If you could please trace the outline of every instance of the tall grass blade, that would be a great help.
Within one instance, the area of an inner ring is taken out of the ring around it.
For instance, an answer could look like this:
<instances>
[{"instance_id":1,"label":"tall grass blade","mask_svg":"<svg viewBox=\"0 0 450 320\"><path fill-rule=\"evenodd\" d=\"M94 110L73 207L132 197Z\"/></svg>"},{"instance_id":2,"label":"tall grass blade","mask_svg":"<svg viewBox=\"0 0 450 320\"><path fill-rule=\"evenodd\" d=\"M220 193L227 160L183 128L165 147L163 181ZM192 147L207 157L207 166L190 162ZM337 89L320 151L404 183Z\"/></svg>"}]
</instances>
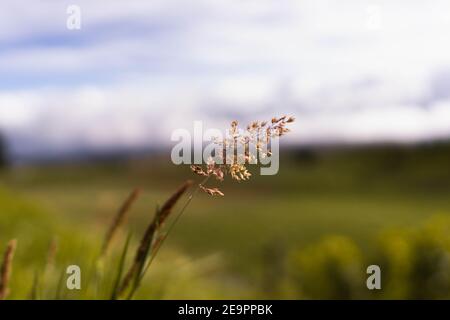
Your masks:
<instances>
[{"instance_id":1,"label":"tall grass blade","mask_svg":"<svg viewBox=\"0 0 450 320\"><path fill-rule=\"evenodd\" d=\"M116 300L118 296L118 291L124 268L127 254L131 237L131 233L130 232L126 240L120 259L116 278L114 284L111 296L111 300Z\"/></svg>"}]
</instances>

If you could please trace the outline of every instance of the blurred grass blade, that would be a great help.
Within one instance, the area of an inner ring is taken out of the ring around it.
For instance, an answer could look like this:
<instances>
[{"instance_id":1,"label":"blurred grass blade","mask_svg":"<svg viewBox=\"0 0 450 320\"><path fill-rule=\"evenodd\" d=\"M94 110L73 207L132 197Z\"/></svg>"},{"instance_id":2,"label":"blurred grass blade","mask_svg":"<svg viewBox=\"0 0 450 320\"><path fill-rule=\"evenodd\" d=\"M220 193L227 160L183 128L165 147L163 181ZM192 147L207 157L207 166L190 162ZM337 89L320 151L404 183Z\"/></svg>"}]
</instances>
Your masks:
<instances>
[{"instance_id":1,"label":"blurred grass blade","mask_svg":"<svg viewBox=\"0 0 450 320\"><path fill-rule=\"evenodd\" d=\"M3 261L0 267L0 300L4 299L8 296L9 292L9 288L8 287L12 271L12 267L13 259L17 244L17 240L14 239L9 241L6 250L4 254Z\"/></svg>"},{"instance_id":2,"label":"blurred grass blade","mask_svg":"<svg viewBox=\"0 0 450 320\"><path fill-rule=\"evenodd\" d=\"M65 273L65 269L63 268L62 268L59 279L57 285L55 296L55 300L60 300L61 298L62 285L64 280Z\"/></svg>"},{"instance_id":3,"label":"blurred grass blade","mask_svg":"<svg viewBox=\"0 0 450 320\"><path fill-rule=\"evenodd\" d=\"M130 232L126 240L122 253L119 263L117 274L111 296L111 300L116 300L118 296L118 291L123 272L127 254L131 237L131 233Z\"/></svg>"},{"instance_id":4,"label":"blurred grass blade","mask_svg":"<svg viewBox=\"0 0 450 320\"><path fill-rule=\"evenodd\" d=\"M119 229L125 222L132 206L138 198L141 192L139 188L135 188L128 197L122 205L118 211L116 215L105 236L101 251L99 258L102 258L107 252L113 240Z\"/></svg>"},{"instance_id":5,"label":"blurred grass blade","mask_svg":"<svg viewBox=\"0 0 450 320\"><path fill-rule=\"evenodd\" d=\"M39 274L37 269L34 274L32 287L29 295L31 300L38 300L39 298Z\"/></svg>"}]
</instances>

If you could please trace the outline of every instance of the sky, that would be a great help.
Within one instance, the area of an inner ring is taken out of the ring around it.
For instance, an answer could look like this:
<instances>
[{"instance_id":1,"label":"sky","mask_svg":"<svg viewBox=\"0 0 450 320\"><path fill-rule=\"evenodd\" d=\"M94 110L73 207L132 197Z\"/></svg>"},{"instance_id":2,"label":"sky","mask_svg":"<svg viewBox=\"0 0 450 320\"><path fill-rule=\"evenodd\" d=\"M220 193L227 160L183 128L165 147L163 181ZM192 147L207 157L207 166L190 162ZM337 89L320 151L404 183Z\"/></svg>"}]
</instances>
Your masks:
<instances>
[{"instance_id":1,"label":"sky","mask_svg":"<svg viewBox=\"0 0 450 320\"><path fill-rule=\"evenodd\" d=\"M245 122L287 114L298 118L288 141L297 144L330 143L402 142L407 143L450 138L450 2L446 0L427 1L421 0L356 0L336 1L314 0L151 0L122 1L118 0L77 1L33 0L2 0L0 14L0 130L5 135L13 155L18 157L35 154L53 154L85 150L107 150L113 148L136 148L171 145L171 132L178 128L192 129L194 119L203 121L205 127L223 128L234 119ZM67 29L68 5L77 5L81 14L81 29Z\"/></svg>"}]
</instances>

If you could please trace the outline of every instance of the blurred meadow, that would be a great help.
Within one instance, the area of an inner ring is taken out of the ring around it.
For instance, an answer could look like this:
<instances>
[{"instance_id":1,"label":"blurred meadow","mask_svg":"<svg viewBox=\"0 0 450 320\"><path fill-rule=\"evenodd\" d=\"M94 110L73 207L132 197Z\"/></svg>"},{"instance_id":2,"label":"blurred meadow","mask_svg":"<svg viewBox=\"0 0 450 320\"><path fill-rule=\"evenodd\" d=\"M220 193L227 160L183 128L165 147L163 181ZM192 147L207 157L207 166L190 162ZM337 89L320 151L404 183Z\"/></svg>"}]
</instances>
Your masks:
<instances>
[{"instance_id":1,"label":"blurred meadow","mask_svg":"<svg viewBox=\"0 0 450 320\"><path fill-rule=\"evenodd\" d=\"M281 170L277 176L255 176L247 182L226 181L221 189L226 193L224 197L214 198L202 193L197 194L157 257L137 294L138 298L443 298L449 298L450 208L450 145L446 143L433 143L424 145L404 147L391 145L289 149L281 155ZM58 277L67 264L76 264L87 270L101 243L107 228L122 202L135 187L142 188L142 195L132 208L129 224L123 228L105 267L109 273L114 273L127 230L131 230L133 248L154 214L155 206L165 200L183 180L194 178L188 166L175 166L163 155L90 162L47 164L15 167L2 170L0 238L2 245L10 238L18 238L18 248L11 285L13 298L22 298L30 294L35 272L42 273L49 245L54 238L58 244L55 264L42 281L41 291L42 298L55 298ZM365 286L367 275L364 270L371 264L381 265L383 290L370 292ZM109 298L105 292L93 292L85 276L83 286L88 288L75 294L63 288L60 297L87 298Z\"/></svg>"}]
</instances>

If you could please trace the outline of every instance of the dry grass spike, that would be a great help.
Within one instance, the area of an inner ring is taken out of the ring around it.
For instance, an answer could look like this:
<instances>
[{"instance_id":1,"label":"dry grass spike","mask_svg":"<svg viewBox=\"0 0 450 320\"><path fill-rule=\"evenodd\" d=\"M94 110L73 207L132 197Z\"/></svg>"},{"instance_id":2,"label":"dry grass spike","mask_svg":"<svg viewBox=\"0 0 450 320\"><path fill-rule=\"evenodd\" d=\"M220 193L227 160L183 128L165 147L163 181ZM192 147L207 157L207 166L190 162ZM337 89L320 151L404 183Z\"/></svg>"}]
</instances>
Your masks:
<instances>
[{"instance_id":1,"label":"dry grass spike","mask_svg":"<svg viewBox=\"0 0 450 320\"><path fill-rule=\"evenodd\" d=\"M119 296L123 295L131 283L132 279L139 279L143 268L146 262L150 249L154 246L154 242L158 241L157 235L160 230L172 211L172 210L180 198L193 183L189 180L179 187L175 193L158 209L154 217L148 226L139 244L132 264L125 276L119 288ZM151 251L150 254L154 254Z\"/></svg>"},{"instance_id":2,"label":"dry grass spike","mask_svg":"<svg viewBox=\"0 0 450 320\"><path fill-rule=\"evenodd\" d=\"M12 271L12 265L13 259L17 244L17 241L14 239L9 241L4 256L0 271L0 300L4 299L9 295L9 290L8 286Z\"/></svg>"},{"instance_id":3,"label":"dry grass spike","mask_svg":"<svg viewBox=\"0 0 450 320\"><path fill-rule=\"evenodd\" d=\"M119 229L125 222L127 218L131 208L133 204L138 198L140 194L140 189L136 188L131 193L127 198L120 208L115 217L106 234L102 247L100 257L103 257L107 252L113 240Z\"/></svg>"}]
</instances>

